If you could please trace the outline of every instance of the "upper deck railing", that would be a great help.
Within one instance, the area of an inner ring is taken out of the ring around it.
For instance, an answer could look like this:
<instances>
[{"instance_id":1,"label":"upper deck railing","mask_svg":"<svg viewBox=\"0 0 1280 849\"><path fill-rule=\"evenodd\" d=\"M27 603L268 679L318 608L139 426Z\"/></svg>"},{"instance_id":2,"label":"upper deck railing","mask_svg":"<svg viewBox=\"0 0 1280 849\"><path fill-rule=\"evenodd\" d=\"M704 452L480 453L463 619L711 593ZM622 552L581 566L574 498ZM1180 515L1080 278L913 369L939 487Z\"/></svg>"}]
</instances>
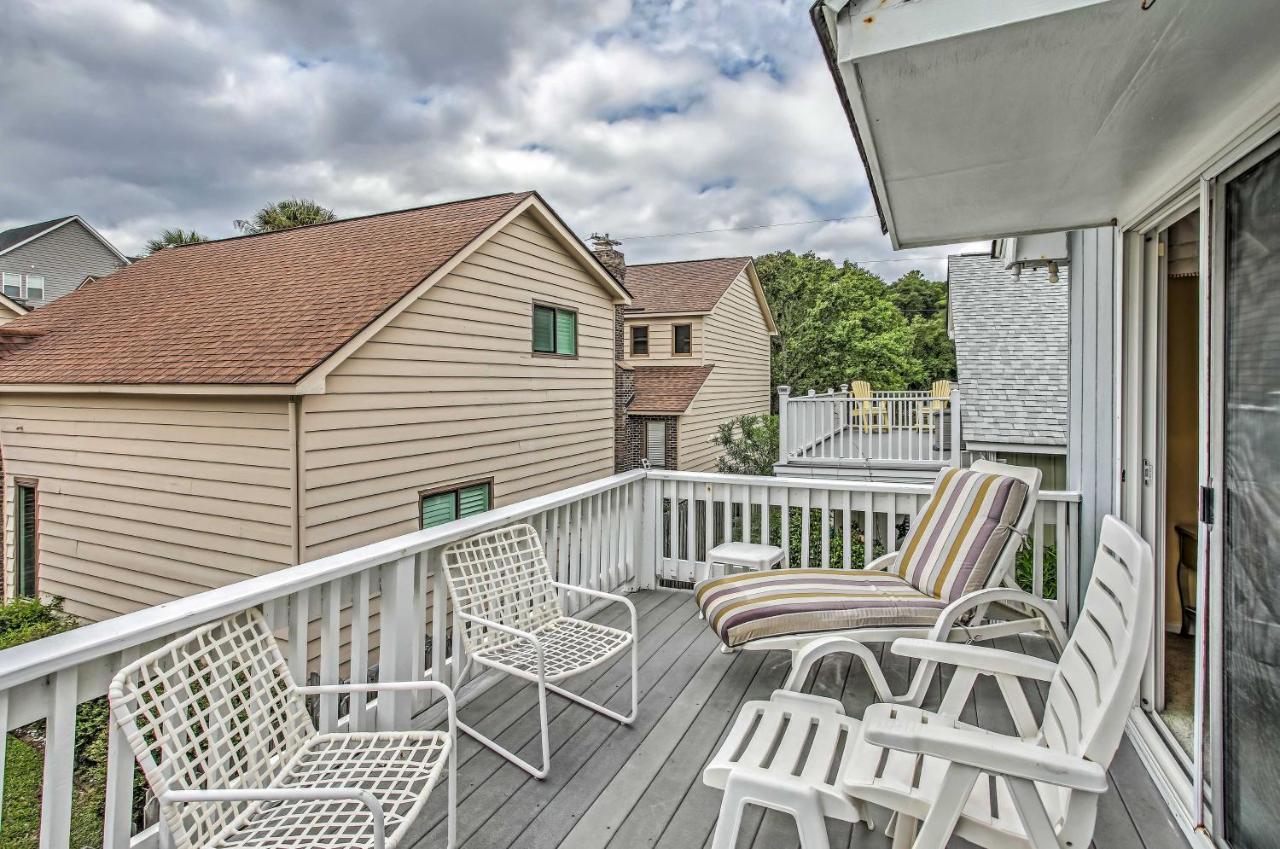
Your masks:
<instances>
[{"instance_id":1,"label":"upper deck railing","mask_svg":"<svg viewBox=\"0 0 1280 849\"><path fill-rule=\"evenodd\" d=\"M713 545L730 540L773 542L787 550L789 567L824 564L856 568L881 551L895 550L905 525L929 493L926 486L638 470L614 476L148 608L0 652L0 732L45 722L40 845L43 849L70 849L78 705L103 696L116 670L189 629L245 609L260 608L284 644L293 675L327 684L356 680L436 680L459 686L460 630L454 627L440 563L443 548L453 541L516 522L529 522L539 531L558 581L604 590L689 585ZM1065 619L1069 594L1058 588L1075 586L1078 494L1043 492L1021 571L1027 588L1056 602ZM114 730L109 739L103 845L109 849L153 845L156 829L135 829L133 820L134 764L130 746ZM403 727L431 704L422 694L389 692L373 700L356 693L349 702L323 696L315 709L320 730ZM570 613L588 608L587 599L570 598ZM3 783L5 734L0 733L0 788Z\"/></svg>"},{"instance_id":2,"label":"upper deck railing","mask_svg":"<svg viewBox=\"0 0 1280 849\"><path fill-rule=\"evenodd\" d=\"M847 384L839 388L793 396L789 387L779 386L779 462L816 466L880 466L886 468L940 468L945 465L959 465L961 456L960 401L958 390L942 397L927 391L875 391L868 398L851 395Z\"/></svg>"}]
</instances>

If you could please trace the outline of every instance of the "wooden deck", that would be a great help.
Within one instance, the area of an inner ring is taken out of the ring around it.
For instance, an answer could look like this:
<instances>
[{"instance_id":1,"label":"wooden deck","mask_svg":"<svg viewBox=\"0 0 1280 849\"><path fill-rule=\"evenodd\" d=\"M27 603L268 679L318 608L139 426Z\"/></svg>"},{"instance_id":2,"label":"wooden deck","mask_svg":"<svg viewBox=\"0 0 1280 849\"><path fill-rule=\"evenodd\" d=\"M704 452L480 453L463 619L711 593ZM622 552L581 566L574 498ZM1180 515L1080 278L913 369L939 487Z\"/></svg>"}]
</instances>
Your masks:
<instances>
[{"instance_id":1,"label":"wooden deck","mask_svg":"<svg viewBox=\"0 0 1280 849\"><path fill-rule=\"evenodd\" d=\"M640 716L633 727L624 727L557 697L550 697L552 764L549 778L538 782L464 736L460 747L458 845L467 849L632 849L636 847L695 849L709 845L721 794L703 785L700 773L744 700L764 698L782 682L789 666L785 652L721 654L715 637L698 617L689 592L645 590L632 596L640 615ZM1187 845L1130 744L1125 740L1112 766L1112 789L1101 802L1094 849L1180 849ZM459 711L464 719L529 759L537 759L537 720L534 688L507 678L476 697ZM807 690L841 698L850 714L859 716L872 697L864 676L850 673L847 657L826 658L814 672ZM627 697L627 664L623 662L589 672L569 684L572 688L624 710ZM743 829L757 849L794 849L799 841L789 818L754 810ZM994 684L980 687L965 719L998 730L1012 727ZM828 821L833 848L888 849L889 841L881 832ZM436 792L414 848L444 847L443 794ZM1014 639L1004 645L1042 655L1049 649L1041 639ZM900 660L886 669L897 689L903 689L911 668ZM620 605L596 618L611 623L621 620Z\"/></svg>"},{"instance_id":2,"label":"wooden deck","mask_svg":"<svg viewBox=\"0 0 1280 849\"><path fill-rule=\"evenodd\" d=\"M894 427L889 430L875 430L863 432L862 428L845 426L835 433L807 447L791 458L790 462L851 460L879 462L928 462L942 464L950 461L950 446L946 432Z\"/></svg>"}]
</instances>

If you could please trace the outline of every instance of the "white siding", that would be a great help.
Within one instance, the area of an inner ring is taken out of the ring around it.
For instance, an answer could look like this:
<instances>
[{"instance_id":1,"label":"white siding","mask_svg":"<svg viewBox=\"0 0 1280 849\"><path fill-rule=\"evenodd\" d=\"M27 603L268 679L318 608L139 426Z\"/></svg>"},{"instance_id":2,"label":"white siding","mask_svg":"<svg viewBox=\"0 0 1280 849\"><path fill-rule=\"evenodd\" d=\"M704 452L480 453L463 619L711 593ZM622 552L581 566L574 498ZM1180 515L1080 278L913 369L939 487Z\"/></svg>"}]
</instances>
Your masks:
<instances>
[{"instance_id":1,"label":"white siding","mask_svg":"<svg viewBox=\"0 0 1280 849\"><path fill-rule=\"evenodd\" d=\"M704 362L714 368L679 424L678 462L682 470L697 471L712 470L721 451L711 441L720 423L738 415L768 413L770 406L770 370L771 342L766 323L747 271L743 270L705 320Z\"/></svg>"},{"instance_id":2,"label":"white siding","mask_svg":"<svg viewBox=\"0 0 1280 849\"><path fill-rule=\"evenodd\" d=\"M526 214L501 230L329 375L326 394L304 399L305 558L313 558L419 528L418 492L450 484L492 478L497 506L610 474L613 468L613 299L537 220ZM533 301L578 309L579 355L574 360L532 354L531 313Z\"/></svg>"},{"instance_id":3,"label":"white siding","mask_svg":"<svg viewBox=\"0 0 1280 849\"><path fill-rule=\"evenodd\" d=\"M1094 547L1103 517L1113 511L1115 436L1113 428L1115 379L1119 366L1113 343L1115 330L1114 229L1097 228L1069 233L1070 361L1070 396L1069 437L1067 475L1068 486L1083 493L1078 541L1080 556L1080 588L1087 586L1093 563Z\"/></svg>"},{"instance_id":4,"label":"white siding","mask_svg":"<svg viewBox=\"0 0 1280 849\"><path fill-rule=\"evenodd\" d=\"M65 598L67 611L94 621L268 572L293 563L292 486L292 437L286 400L207 399L187 397L10 395L0 400L0 437L3 441L5 481L5 561L12 579L14 477L38 480L39 588L44 593Z\"/></svg>"},{"instance_id":5,"label":"white siding","mask_svg":"<svg viewBox=\"0 0 1280 849\"><path fill-rule=\"evenodd\" d=\"M680 317L629 317L625 319L625 362L632 365L702 365L704 358L704 316L693 315ZM673 354L673 327L677 324L691 324L691 355L678 355ZM649 356L636 356L632 353L631 328L638 325L649 327Z\"/></svg>"}]
</instances>

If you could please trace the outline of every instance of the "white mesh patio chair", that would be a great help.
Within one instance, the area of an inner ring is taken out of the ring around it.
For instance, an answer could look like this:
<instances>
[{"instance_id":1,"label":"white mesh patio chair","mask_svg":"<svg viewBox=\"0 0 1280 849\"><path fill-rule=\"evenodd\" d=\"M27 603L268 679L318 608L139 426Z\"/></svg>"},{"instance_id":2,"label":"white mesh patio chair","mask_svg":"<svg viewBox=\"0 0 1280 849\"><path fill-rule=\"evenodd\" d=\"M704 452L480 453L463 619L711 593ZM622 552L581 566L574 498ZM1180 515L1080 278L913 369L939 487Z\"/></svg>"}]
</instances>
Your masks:
<instances>
[{"instance_id":1,"label":"white mesh patio chair","mask_svg":"<svg viewBox=\"0 0 1280 849\"><path fill-rule=\"evenodd\" d=\"M535 766L459 720L458 729L540 780L547 775L550 763L546 692L550 691L628 726L637 714L638 690L637 617L634 605L623 596L554 581L537 531L528 524L518 524L459 541L444 549L444 562L449 591L460 624L467 660L460 674L464 674L471 661L537 684L542 766ZM631 707L626 716L560 687L558 683L607 662L630 650ZM630 615L630 632L565 615L560 592L575 592L625 605Z\"/></svg>"},{"instance_id":2,"label":"white mesh patio chair","mask_svg":"<svg viewBox=\"0 0 1280 849\"><path fill-rule=\"evenodd\" d=\"M894 654L955 667L938 711L887 703L872 704L860 721L846 717L839 700L778 690L770 700L746 703L724 743L703 774L705 783L726 790L712 848L732 849L746 803L787 812L797 819L803 849L829 849L824 816L871 823L869 804L889 809L894 849L944 849L954 835L986 849L1059 849L1091 846L1100 798L1108 789L1107 768L1115 754L1137 694L1153 631L1155 572L1150 546L1131 528L1109 515L1103 522L1094 568L1077 624L1057 663L989 647L914 639L895 641ZM990 675L1003 694L1017 733L1001 734L959 722L977 678ZM1036 720L1020 679L1049 683L1042 720Z\"/></svg>"},{"instance_id":3,"label":"white mesh patio chair","mask_svg":"<svg viewBox=\"0 0 1280 849\"><path fill-rule=\"evenodd\" d=\"M395 849L444 773L448 774L448 847L456 845L456 737L453 693L443 684L426 681L297 687L279 648L259 611L251 609L203 626L128 665L115 676L108 690L111 710L161 807L160 844L185 849ZM416 689L437 691L445 698L449 730L318 733L306 709L305 695Z\"/></svg>"},{"instance_id":4,"label":"white mesh patio chair","mask_svg":"<svg viewBox=\"0 0 1280 849\"><path fill-rule=\"evenodd\" d=\"M695 599L708 623L727 649L790 651L793 662L784 689L799 690L816 662L835 652L855 655L864 667L880 701L919 705L924 701L936 665L929 661L918 665L906 691L894 694L871 645L906 638L979 642L1029 632L1047 632L1060 647L1067 639L1053 604L1018 588L1014 578L1016 559L1036 513L1041 475L1038 469L977 460L969 469L943 469L900 549L877 558L862 569L822 568L785 568L711 578L695 585Z\"/></svg>"}]
</instances>

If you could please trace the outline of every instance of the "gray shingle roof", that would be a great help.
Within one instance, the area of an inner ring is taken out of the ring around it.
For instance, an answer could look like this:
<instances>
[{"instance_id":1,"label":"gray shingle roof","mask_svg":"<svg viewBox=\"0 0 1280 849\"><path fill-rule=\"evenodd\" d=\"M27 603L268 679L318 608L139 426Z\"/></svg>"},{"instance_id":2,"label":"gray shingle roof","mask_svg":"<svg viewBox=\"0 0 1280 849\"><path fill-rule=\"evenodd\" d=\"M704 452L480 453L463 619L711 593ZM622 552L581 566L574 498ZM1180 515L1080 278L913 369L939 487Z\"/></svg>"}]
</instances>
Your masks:
<instances>
[{"instance_id":1,"label":"gray shingle roof","mask_svg":"<svg viewBox=\"0 0 1280 849\"><path fill-rule=\"evenodd\" d=\"M0 252L4 252L13 247L55 225L70 219L75 216L62 216L51 220L12 228L0 232Z\"/></svg>"},{"instance_id":2,"label":"gray shingle roof","mask_svg":"<svg viewBox=\"0 0 1280 849\"><path fill-rule=\"evenodd\" d=\"M1017 278L997 260L985 255L958 255L947 258L951 333L955 343L965 442L1066 447L1069 401L1069 311L1066 267L1060 268L1059 283L1049 283L1047 269L1026 269Z\"/></svg>"}]
</instances>

